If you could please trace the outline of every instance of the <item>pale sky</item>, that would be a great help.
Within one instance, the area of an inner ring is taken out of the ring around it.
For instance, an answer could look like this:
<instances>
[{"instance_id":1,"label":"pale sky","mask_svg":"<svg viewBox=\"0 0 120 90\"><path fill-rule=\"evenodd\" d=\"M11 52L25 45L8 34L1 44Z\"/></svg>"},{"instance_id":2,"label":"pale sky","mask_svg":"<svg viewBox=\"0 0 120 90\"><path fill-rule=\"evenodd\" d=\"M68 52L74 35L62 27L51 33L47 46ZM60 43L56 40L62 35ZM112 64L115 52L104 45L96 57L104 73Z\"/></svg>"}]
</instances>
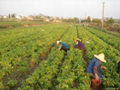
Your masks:
<instances>
[{"instance_id":1,"label":"pale sky","mask_svg":"<svg viewBox=\"0 0 120 90\"><path fill-rule=\"evenodd\" d=\"M45 15L51 16L55 16L72 17L76 17L83 18L87 16L89 16L97 18L101 18L102 14L102 2L105 1L105 17L107 17L120 18L120 0L0 0L0 15L8 15L10 13L16 13L18 15L36 15L41 13Z\"/></svg>"}]
</instances>

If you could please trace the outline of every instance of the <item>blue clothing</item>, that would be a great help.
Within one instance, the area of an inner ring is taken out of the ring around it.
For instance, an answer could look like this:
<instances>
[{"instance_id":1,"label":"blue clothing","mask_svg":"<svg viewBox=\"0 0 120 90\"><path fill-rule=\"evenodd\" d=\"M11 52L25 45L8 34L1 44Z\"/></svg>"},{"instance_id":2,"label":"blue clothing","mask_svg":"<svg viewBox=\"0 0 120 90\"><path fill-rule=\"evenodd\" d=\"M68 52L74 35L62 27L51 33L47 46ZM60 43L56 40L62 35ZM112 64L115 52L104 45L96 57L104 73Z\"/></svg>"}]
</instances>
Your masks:
<instances>
[{"instance_id":1,"label":"blue clothing","mask_svg":"<svg viewBox=\"0 0 120 90\"><path fill-rule=\"evenodd\" d=\"M68 49L70 48L70 46L64 42L59 43L65 48Z\"/></svg>"},{"instance_id":2,"label":"blue clothing","mask_svg":"<svg viewBox=\"0 0 120 90\"><path fill-rule=\"evenodd\" d=\"M101 71L101 67L100 62L98 59L94 58L90 63L87 68L87 72L90 73L94 74L93 69L95 66L98 68L98 73L97 73L100 79L104 79L103 78Z\"/></svg>"}]
</instances>

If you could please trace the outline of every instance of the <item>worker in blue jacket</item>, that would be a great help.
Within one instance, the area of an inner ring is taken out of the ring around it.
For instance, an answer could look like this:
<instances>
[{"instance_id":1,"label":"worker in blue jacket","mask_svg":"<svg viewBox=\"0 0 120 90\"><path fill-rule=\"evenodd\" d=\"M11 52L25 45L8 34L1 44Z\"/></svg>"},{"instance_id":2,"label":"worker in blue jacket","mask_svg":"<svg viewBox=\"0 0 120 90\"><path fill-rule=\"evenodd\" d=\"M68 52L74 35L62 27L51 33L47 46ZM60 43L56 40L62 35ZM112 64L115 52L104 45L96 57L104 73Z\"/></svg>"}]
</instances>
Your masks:
<instances>
[{"instance_id":1,"label":"worker in blue jacket","mask_svg":"<svg viewBox=\"0 0 120 90\"><path fill-rule=\"evenodd\" d=\"M60 47L57 49L62 50L64 50L66 53L70 48L70 46L66 43L61 41L57 41L57 45Z\"/></svg>"},{"instance_id":2,"label":"worker in blue jacket","mask_svg":"<svg viewBox=\"0 0 120 90\"><path fill-rule=\"evenodd\" d=\"M101 66L101 63L104 62L105 63L106 62L105 57L106 56L102 53L98 55L94 55L94 57L90 63L89 64L87 68L87 72L89 73L91 80L91 88L94 90L102 90L103 76L102 77L101 67L102 69L106 69L106 67L105 66Z\"/></svg>"}]
</instances>

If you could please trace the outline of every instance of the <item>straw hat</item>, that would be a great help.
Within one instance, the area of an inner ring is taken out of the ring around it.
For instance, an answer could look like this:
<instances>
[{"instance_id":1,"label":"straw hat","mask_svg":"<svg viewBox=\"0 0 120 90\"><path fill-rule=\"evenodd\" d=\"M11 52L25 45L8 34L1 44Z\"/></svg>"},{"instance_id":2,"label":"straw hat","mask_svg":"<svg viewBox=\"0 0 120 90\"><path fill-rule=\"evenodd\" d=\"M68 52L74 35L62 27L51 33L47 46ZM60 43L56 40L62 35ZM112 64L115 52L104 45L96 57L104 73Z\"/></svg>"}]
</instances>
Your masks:
<instances>
[{"instance_id":1,"label":"straw hat","mask_svg":"<svg viewBox=\"0 0 120 90\"><path fill-rule=\"evenodd\" d=\"M81 41L81 39L77 38L76 41Z\"/></svg>"},{"instance_id":2,"label":"straw hat","mask_svg":"<svg viewBox=\"0 0 120 90\"><path fill-rule=\"evenodd\" d=\"M104 53L102 53L98 55L94 55L94 57L95 57L101 61L104 62L106 62Z\"/></svg>"}]
</instances>

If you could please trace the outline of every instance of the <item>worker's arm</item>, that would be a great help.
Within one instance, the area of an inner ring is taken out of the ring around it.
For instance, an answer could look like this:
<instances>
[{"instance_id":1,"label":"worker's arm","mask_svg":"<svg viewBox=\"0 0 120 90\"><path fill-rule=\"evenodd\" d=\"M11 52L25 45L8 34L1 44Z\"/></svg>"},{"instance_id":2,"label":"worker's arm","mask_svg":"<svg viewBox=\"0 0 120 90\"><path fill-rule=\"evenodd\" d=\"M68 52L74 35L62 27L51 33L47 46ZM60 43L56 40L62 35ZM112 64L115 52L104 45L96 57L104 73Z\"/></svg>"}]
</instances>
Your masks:
<instances>
[{"instance_id":1,"label":"worker's arm","mask_svg":"<svg viewBox=\"0 0 120 90\"><path fill-rule=\"evenodd\" d=\"M94 76L95 74L95 79L99 80L98 72L98 68L96 66L93 68Z\"/></svg>"},{"instance_id":2,"label":"worker's arm","mask_svg":"<svg viewBox=\"0 0 120 90\"><path fill-rule=\"evenodd\" d=\"M107 68L105 66L101 66L102 69L106 70Z\"/></svg>"},{"instance_id":3,"label":"worker's arm","mask_svg":"<svg viewBox=\"0 0 120 90\"><path fill-rule=\"evenodd\" d=\"M54 47L55 45L55 43L51 44L51 47Z\"/></svg>"},{"instance_id":4,"label":"worker's arm","mask_svg":"<svg viewBox=\"0 0 120 90\"><path fill-rule=\"evenodd\" d=\"M74 48L78 48L78 45L74 45Z\"/></svg>"},{"instance_id":5,"label":"worker's arm","mask_svg":"<svg viewBox=\"0 0 120 90\"><path fill-rule=\"evenodd\" d=\"M58 49L59 50L61 50L62 46L61 44Z\"/></svg>"}]
</instances>

